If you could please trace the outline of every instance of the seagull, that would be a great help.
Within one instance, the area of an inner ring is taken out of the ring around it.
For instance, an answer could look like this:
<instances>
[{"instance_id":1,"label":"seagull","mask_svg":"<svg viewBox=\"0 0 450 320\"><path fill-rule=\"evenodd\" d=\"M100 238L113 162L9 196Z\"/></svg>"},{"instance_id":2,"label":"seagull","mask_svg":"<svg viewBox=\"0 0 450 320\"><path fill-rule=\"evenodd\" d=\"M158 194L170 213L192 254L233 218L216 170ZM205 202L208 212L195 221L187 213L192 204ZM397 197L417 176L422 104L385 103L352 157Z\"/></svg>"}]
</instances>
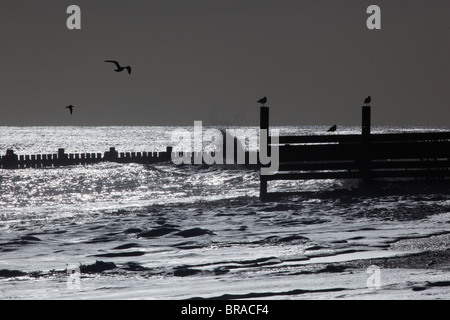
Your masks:
<instances>
[{"instance_id":1,"label":"seagull","mask_svg":"<svg viewBox=\"0 0 450 320\"><path fill-rule=\"evenodd\" d=\"M364 100L364 104L370 104L371 102L371 96L369 96Z\"/></svg>"},{"instance_id":2,"label":"seagull","mask_svg":"<svg viewBox=\"0 0 450 320\"><path fill-rule=\"evenodd\" d=\"M120 66L120 65L117 61L111 60L106 60L103 62L110 62L115 64L117 68L117 69L114 70L117 72L121 72L125 69L127 69L128 73L131 74L131 67L129 66L124 67Z\"/></svg>"},{"instance_id":3,"label":"seagull","mask_svg":"<svg viewBox=\"0 0 450 320\"><path fill-rule=\"evenodd\" d=\"M335 125L332 126L332 127L327 130L327 132L333 132L337 130L337 126Z\"/></svg>"},{"instance_id":4,"label":"seagull","mask_svg":"<svg viewBox=\"0 0 450 320\"><path fill-rule=\"evenodd\" d=\"M263 105L267 102L267 97L265 97L257 101L259 103Z\"/></svg>"},{"instance_id":5,"label":"seagull","mask_svg":"<svg viewBox=\"0 0 450 320\"><path fill-rule=\"evenodd\" d=\"M65 108L71 109L70 110L70 114L73 114L73 110L74 106L70 105Z\"/></svg>"}]
</instances>

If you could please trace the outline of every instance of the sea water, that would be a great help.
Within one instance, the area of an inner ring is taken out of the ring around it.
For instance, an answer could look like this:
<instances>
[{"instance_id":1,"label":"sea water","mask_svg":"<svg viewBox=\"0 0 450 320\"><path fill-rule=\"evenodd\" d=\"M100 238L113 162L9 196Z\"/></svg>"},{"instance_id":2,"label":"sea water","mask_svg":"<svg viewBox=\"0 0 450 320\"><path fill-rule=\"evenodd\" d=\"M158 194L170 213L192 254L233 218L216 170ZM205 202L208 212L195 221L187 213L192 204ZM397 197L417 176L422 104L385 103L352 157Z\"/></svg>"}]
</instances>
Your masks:
<instances>
[{"instance_id":1,"label":"sea water","mask_svg":"<svg viewBox=\"0 0 450 320\"><path fill-rule=\"evenodd\" d=\"M0 299L176 299L201 298L313 299L433 298L448 299L450 295L447 284L450 279L447 268L419 267L390 267L388 263L379 267L379 287L370 287L368 267L364 262L377 258L389 258L416 253L447 250L450 216L450 187L420 184L396 186L387 185L369 192L360 188L357 181L326 180L314 181L270 182L269 191L299 191L303 193L271 202L260 202L259 197L259 172L237 165L232 167L195 165L177 166L170 162L150 165L105 162L93 165L13 170L0 170ZM167 146L173 146L172 134L179 127L0 127L0 153L5 154L7 149L13 149L18 155L56 153L59 148L65 148L66 153L89 152L102 153L114 146L118 152L165 151ZM280 134L326 134L326 128L311 126L307 127L278 127ZM375 133L440 130L444 128L381 128L373 128ZM360 128L345 127L336 134L360 133Z\"/></svg>"}]
</instances>

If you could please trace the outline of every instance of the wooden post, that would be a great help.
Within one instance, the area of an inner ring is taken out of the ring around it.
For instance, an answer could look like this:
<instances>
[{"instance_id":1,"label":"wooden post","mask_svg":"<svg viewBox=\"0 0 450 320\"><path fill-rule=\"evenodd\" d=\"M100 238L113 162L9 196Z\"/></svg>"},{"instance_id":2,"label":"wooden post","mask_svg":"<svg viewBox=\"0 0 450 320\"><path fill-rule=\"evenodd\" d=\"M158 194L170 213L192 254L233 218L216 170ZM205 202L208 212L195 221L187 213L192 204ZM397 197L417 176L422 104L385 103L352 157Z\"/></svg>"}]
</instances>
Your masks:
<instances>
[{"instance_id":1,"label":"wooden post","mask_svg":"<svg viewBox=\"0 0 450 320\"><path fill-rule=\"evenodd\" d=\"M25 167L29 168L31 167L30 160L30 155L25 155Z\"/></svg>"},{"instance_id":2,"label":"wooden post","mask_svg":"<svg viewBox=\"0 0 450 320\"><path fill-rule=\"evenodd\" d=\"M30 167L35 168L36 166L36 155L31 155L31 163Z\"/></svg>"},{"instance_id":3,"label":"wooden post","mask_svg":"<svg viewBox=\"0 0 450 320\"><path fill-rule=\"evenodd\" d=\"M371 130L371 107L369 106L363 106L362 109L362 132L363 138L367 138L370 136Z\"/></svg>"},{"instance_id":4,"label":"wooden post","mask_svg":"<svg viewBox=\"0 0 450 320\"><path fill-rule=\"evenodd\" d=\"M65 152L65 149L63 148L59 148L58 151L58 156L56 162L57 160L58 165L63 166L63 165L67 165L68 156Z\"/></svg>"},{"instance_id":5,"label":"wooden post","mask_svg":"<svg viewBox=\"0 0 450 320\"><path fill-rule=\"evenodd\" d=\"M370 180L370 166L371 158L370 145L371 123L371 106L363 106L362 109L362 149L361 147L362 154L361 172L363 181L367 181Z\"/></svg>"},{"instance_id":6,"label":"wooden post","mask_svg":"<svg viewBox=\"0 0 450 320\"><path fill-rule=\"evenodd\" d=\"M36 157L36 167L39 168L43 167L42 162L42 156L41 154L37 154Z\"/></svg>"},{"instance_id":7,"label":"wooden post","mask_svg":"<svg viewBox=\"0 0 450 320\"><path fill-rule=\"evenodd\" d=\"M267 144L266 146L268 154L270 152L269 145L269 108L264 106L263 106L261 107L260 108L260 141L262 141L261 136L263 133L266 137ZM264 201L267 197L267 180L265 176L261 174L261 169L260 170L260 200ZM260 167L261 168L262 166L261 162L258 160ZM261 145L260 148L261 150Z\"/></svg>"},{"instance_id":8,"label":"wooden post","mask_svg":"<svg viewBox=\"0 0 450 320\"><path fill-rule=\"evenodd\" d=\"M6 169L18 169L19 159L18 155L16 155L12 149L7 149L6 155L4 156L3 157L3 167Z\"/></svg>"}]
</instances>

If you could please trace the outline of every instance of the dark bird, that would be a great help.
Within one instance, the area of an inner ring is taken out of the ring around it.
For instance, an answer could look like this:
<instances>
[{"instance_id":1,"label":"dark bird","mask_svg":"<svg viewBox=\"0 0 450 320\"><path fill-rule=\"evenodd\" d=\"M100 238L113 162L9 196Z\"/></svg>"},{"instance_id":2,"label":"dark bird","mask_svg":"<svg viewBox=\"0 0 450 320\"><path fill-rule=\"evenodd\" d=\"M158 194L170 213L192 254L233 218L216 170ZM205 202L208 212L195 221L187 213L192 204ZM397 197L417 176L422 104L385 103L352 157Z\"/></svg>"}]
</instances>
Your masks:
<instances>
[{"instance_id":1,"label":"dark bird","mask_svg":"<svg viewBox=\"0 0 450 320\"><path fill-rule=\"evenodd\" d=\"M70 114L73 114L73 110L74 106L70 105L66 107L66 108L70 110Z\"/></svg>"},{"instance_id":2,"label":"dark bird","mask_svg":"<svg viewBox=\"0 0 450 320\"><path fill-rule=\"evenodd\" d=\"M371 103L371 96L369 96L364 100L364 104L367 104Z\"/></svg>"},{"instance_id":3,"label":"dark bird","mask_svg":"<svg viewBox=\"0 0 450 320\"><path fill-rule=\"evenodd\" d=\"M263 105L267 102L267 97L263 97L263 98L257 101L259 103Z\"/></svg>"},{"instance_id":4,"label":"dark bird","mask_svg":"<svg viewBox=\"0 0 450 320\"><path fill-rule=\"evenodd\" d=\"M332 126L332 127L327 130L327 132L333 132L337 130L337 126L335 125Z\"/></svg>"},{"instance_id":5,"label":"dark bird","mask_svg":"<svg viewBox=\"0 0 450 320\"><path fill-rule=\"evenodd\" d=\"M116 67L115 71L117 72L121 72L126 69L127 69L128 73L131 74L131 68L130 66L122 67L117 61L111 60L106 60L103 62L108 62L113 63L117 66Z\"/></svg>"}]
</instances>

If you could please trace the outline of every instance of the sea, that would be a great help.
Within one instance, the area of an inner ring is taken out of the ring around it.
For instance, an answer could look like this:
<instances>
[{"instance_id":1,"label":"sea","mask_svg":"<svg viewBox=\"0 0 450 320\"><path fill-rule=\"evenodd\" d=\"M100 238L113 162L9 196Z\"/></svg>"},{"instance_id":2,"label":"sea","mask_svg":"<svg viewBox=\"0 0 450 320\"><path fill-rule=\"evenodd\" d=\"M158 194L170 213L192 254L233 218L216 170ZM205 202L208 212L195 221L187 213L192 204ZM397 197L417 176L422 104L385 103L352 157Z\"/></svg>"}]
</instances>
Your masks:
<instances>
[{"instance_id":1,"label":"sea","mask_svg":"<svg viewBox=\"0 0 450 320\"><path fill-rule=\"evenodd\" d=\"M52 168L0 169L0 299L24 300L97 299L182 300L191 299L296 300L449 299L450 186L423 181L407 184L385 183L369 189L358 181L329 180L269 182L269 191L296 191L295 195L265 202L259 200L259 171L239 165L176 165L170 162L153 164L103 163ZM147 126L75 127L0 127L0 154L11 148L19 155L57 153L58 148L64 148L67 153L102 153L114 146L118 152L164 151L175 144L174 132L194 129L190 127ZM323 126L277 127L281 135L329 134ZM450 128L372 127L373 133L438 131ZM335 134L360 133L360 127L340 127Z\"/></svg>"}]
</instances>

